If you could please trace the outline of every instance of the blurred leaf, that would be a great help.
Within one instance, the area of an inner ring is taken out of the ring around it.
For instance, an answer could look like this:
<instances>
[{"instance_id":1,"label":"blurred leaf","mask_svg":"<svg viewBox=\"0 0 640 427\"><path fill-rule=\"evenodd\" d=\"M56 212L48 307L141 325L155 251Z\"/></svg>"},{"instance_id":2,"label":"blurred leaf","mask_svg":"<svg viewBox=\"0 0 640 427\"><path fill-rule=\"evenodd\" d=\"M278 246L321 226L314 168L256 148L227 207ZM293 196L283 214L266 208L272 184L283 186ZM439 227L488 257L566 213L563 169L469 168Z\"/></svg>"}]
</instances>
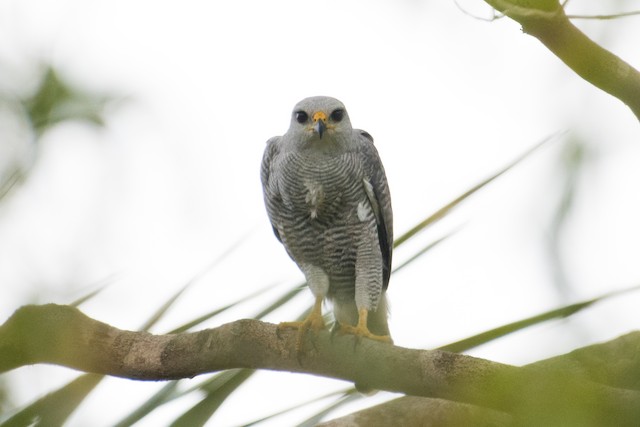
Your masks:
<instances>
[{"instance_id":1,"label":"blurred leaf","mask_svg":"<svg viewBox=\"0 0 640 427\"><path fill-rule=\"evenodd\" d=\"M198 390L203 390L207 391L207 396L195 406L175 421L173 425L180 426L201 425L200 422L205 423L227 398L245 381L253 374L254 370L244 369L235 369L222 372L206 382L190 390L185 391L183 395ZM306 283L303 283L286 292L279 298L256 315L254 319L260 319L280 307L306 288ZM199 318L176 329L171 333L176 333L184 331L238 304L263 293L271 287L267 287L257 292Z\"/></svg>"},{"instance_id":2,"label":"blurred leaf","mask_svg":"<svg viewBox=\"0 0 640 427\"><path fill-rule=\"evenodd\" d=\"M136 409L136 410L114 425L114 427L127 427L132 425L139 421L153 411L164 404L177 398L179 395L176 391L179 381L170 381L150 398Z\"/></svg>"},{"instance_id":3,"label":"blurred leaf","mask_svg":"<svg viewBox=\"0 0 640 427\"><path fill-rule=\"evenodd\" d=\"M168 332L170 334L182 333L228 310L237 306L238 305L256 297L264 293L273 287L270 285L253 293L239 299L223 307L216 309L182 325Z\"/></svg>"},{"instance_id":4,"label":"blurred leaf","mask_svg":"<svg viewBox=\"0 0 640 427\"><path fill-rule=\"evenodd\" d=\"M504 336L531 326L536 325L551 320L561 318L565 318L581 311L589 307L594 304L613 297L640 289L640 285L636 285L628 288L608 293L592 299L581 302L568 305L531 317L499 327L453 343L439 347L440 350L455 352L460 352L465 351Z\"/></svg>"},{"instance_id":5,"label":"blurred leaf","mask_svg":"<svg viewBox=\"0 0 640 427\"><path fill-rule=\"evenodd\" d=\"M25 413L18 419L23 421L27 419L26 417L33 418L49 419L50 416L56 416L55 412L49 413L51 407L48 403L53 395L55 396L66 389L70 390L65 396L69 393L74 392L73 396L65 397L67 403L64 407L67 412L67 416L77 408L93 389L105 376L91 374L91 378L94 383L92 387L79 388L77 384L78 380L71 382L57 392L46 396L19 412L16 416ZM167 311L185 290L192 284L200 278L208 271L236 249L245 236L237 243L231 247L209 265L202 271L194 276L188 283L179 290L155 312L143 325L142 330L147 330L155 324ZM155 399L151 402L148 401L145 407L139 408L127 417L125 420L137 416L142 417L165 402L158 397L162 394L156 394ZM106 284L71 304L75 306L91 298L102 290ZM59 425L54 423L46 423L42 425ZM25 425L19 423L10 425ZM163 390L170 390L170 386Z\"/></svg>"},{"instance_id":6,"label":"blurred leaf","mask_svg":"<svg viewBox=\"0 0 640 427\"><path fill-rule=\"evenodd\" d=\"M9 395L10 388L6 377L0 377L0 414L7 414L9 408L11 404L10 400ZM0 422L3 417L0 415Z\"/></svg>"},{"instance_id":7,"label":"blurred leaf","mask_svg":"<svg viewBox=\"0 0 640 427\"><path fill-rule=\"evenodd\" d=\"M248 369L235 369L223 372L215 376L209 381L199 387L201 389L207 392L206 396L199 402L169 425L176 427L195 427L204 425L231 393L237 389L241 384L256 371Z\"/></svg>"},{"instance_id":8,"label":"blurred leaf","mask_svg":"<svg viewBox=\"0 0 640 427\"><path fill-rule=\"evenodd\" d=\"M322 411L323 416L338 407L348 402L363 397L353 387L333 392L320 396L278 412L256 420L242 426L243 427L250 427L260 423L303 407L334 396L339 396L339 399L326 409ZM346 401L343 400L347 396L355 396L356 398Z\"/></svg>"},{"instance_id":9,"label":"blurred leaf","mask_svg":"<svg viewBox=\"0 0 640 427\"><path fill-rule=\"evenodd\" d=\"M248 231L209 264L199 272L194 275L191 279L157 310L151 318L145 322L141 329L147 331L160 320L186 290L195 283L207 274L215 267L221 263L225 259L239 248L246 240L250 234ZM218 309L206 316L210 316L210 317L236 305L238 302L237 302L222 309ZM203 321L209 318L209 317L202 316L200 321ZM244 298L238 301L242 301L248 298Z\"/></svg>"},{"instance_id":10,"label":"blurred leaf","mask_svg":"<svg viewBox=\"0 0 640 427\"><path fill-rule=\"evenodd\" d=\"M163 405L193 393L200 393L204 392L207 396L212 393L218 392L226 384L234 383L238 386L249 377L255 371L246 369L234 369L221 372L214 375L208 379L192 387L181 391L177 391L180 380L171 381L156 393L138 408L115 425L117 427L126 427L134 424L148 415L155 410ZM223 403L224 397L218 403L218 407ZM227 396L234 390L228 390ZM205 407L206 403L201 405ZM221 396L216 397L221 399Z\"/></svg>"},{"instance_id":11,"label":"blurred leaf","mask_svg":"<svg viewBox=\"0 0 640 427\"><path fill-rule=\"evenodd\" d=\"M8 195L15 186L22 183L26 178L26 174L25 170L18 166L16 166L9 172L6 175L0 182L0 202L7 195Z\"/></svg>"},{"instance_id":12,"label":"blurred leaf","mask_svg":"<svg viewBox=\"0 0 640 427\"><path fill-rule=\"evenodd\" d=\"M397 273L397 272L416 260L429 251L450 237L459 230L455 230L451 232L436 240L429 243L428 244L398 266L393 269L392 274Z\"/></svg>"},{"instance_id":13,"label":"blurred leaf","mask_svg":"<svg viewBox=\"0 0 640 427\"><path fill-rule=\"evenodd\" d=\"M110 285L118 279L117 275L113 274L105 278L97 283L93 285L89 285L88 287L96 287L96 289L77 299L68 304L74 307L78 307L85 302L91 299L103 291L106 287Z\"/></svg>"},{"instance_id":14,"label":"blurred leaf","mask_svg":"<svg viewBox=\"0 0 640 427\"><path fill-rule=\"evenodd\" d=\"M333 411L338 408L348 403L361 399L363 396L354 389L346 391L344 395L340 398L328 406L324 409L315 414L306 420L299 424L299 427L312 427L318 424L325 416Z\"/></svg>"},{"instance_id":15,"label":"blurred leaf","mask_svg":"<svg viewBox=\"0 0 640 427\"><path fill-rule=\"evenodd\" d=\"M83 120L98 126L104 126L104 107L112 98L105 96L99 96L77 88L60 78L58 73L49 65L44 71L40 84L34 93L22 102L37 136L42 135L46 130L59 123L68 120Z\"/></svg>"},{"instance_id":16,"label":"blurred leaf","mask_svg":"<svg viewBox=\"0 0 640 427\"><path fill-rule=\"evenodd\" d=\"M156 408L147 407L144 416L168 401L187 394L201 390L207 391L207 396L195 406L174 422L174 425L195 425L202 420L207 421L206 415L211 416L224 401L238 387L251 376L254 370L236 369L222 372L206 382L164 401L156 400ZM212 311L171 331L170 333L178 333L183 332L237 305L261 294L272 287L268 286L250 295L244 297L224 307ZM279 298L257 314L254 318L261 319L290 300L306 288L306 283L302 283L287 291Z\"/></svg>"},{"instance_id":17,"label":"blurred leaf","mask_svg":"<svg viewBox=\"0 0 640 427\"><path fill-rule=\"evenodd\" d=\"M14 416L0 426L20 426L32 424L31 420L41 420L36 424L50 426L62 425L69 416L84 400L95 387L104 377L103 375L93 374L86 374L79 377L56 391L48 394L21 410ZM71 303L70 305L75 307L92 298L100 292L114 280L114 275L102 281L100 286L86 295Z\"/></svg>"},{"instance_id":18,"label":"blurred leaf","mask_svg":"<svg viewBox=\"0 0 640 427\"><path fill-rule=\"evenodd\" d=\"M240 248L247 240L252 234L254 230L249 230L242 235L232 244L226 248L227 249L215 258L206 266L199 272L194 275L185 286L189 286L203 278L207 274L214 268Z\"/></svg>"},{"instance_id":19,"label":"blurred leaf","mask_svg":"<svg viewBox=\"0 0 640 427\"><path fill-rule=\"evenodd\" d=\"M73 307L78 307L85 302L91 299L97 295L104 290L107 286L108 285L104 285L100 287L77 299L70 303L68 304Z\"/></svg>"},{"instance_id":20,"label":"blurred leaf","mask_svg":"<svg viewBox=\"0 0 640 427\"><path fill-rule=\"evenodd\" d=\"M78 87L60 77L58 73L52 66L48 65L40 68L41 77L38 86L28 95L20 99L0 94L0 99L14 110L19 111L20 119L14 118L15 121L25 122L33 133L25 138L24 144L29 146L30 158L29 162L19 162L14 165L9 164L3 166L4 170L0 171L0 202L27 179L32 171L38 154L37 145L33 146L47 130L64 121L75 120L87 122L97 126L104 126L105 109L115 98L111 96L96 94Z\"/></svg>"},{"instance_id":21,"label":"blurred leaf","mask_svg":"<svg viewBox=\"0 0 640 427\"><path fill-rule=\"evenodd\" d=\"M211 379L191 389L179 393L175 392L179 381L173 381L163 388L138 408L117 424L124 426L129 425L143 418L159 407L171 401L190 393L204 389L208 391L217 386L209 384L231 383L235 381L238 386L251 375L244 370L229 370L216 375ZM218 257L192 278L160 307L143 326L142 330L148 330L160 320L183 293L192 285L203 277L212 269L232 253L245 241L249 234L248 232ZM212 318L219 314L261 294L269 290L272 286L268 286L223 307L214 310L174 329L167 333L172 334L184 332L199 324ZM218 406L223 402L226 396L218 394L202 401L198 409L193 408L193 414L186 417L196 417L208 410L215 410L212 403L214 399L219 399ZM234 390L229 389L227 396Z\"/></svg>"},{"instance_id":22,"label":"blurred leaf","mask_svg":"<svg viewBox=\"0 0 640 427\"><path fill-rule=\"evenodd\" d=\"M261 319L272 312L279 308L299 294L299 293L307 288L306 282L297 285L283 295L271 304L269 305L254 316L255 319Z\"/></svg>"},{"instance_id":23,"label":"blurred leaf","mask_svg":"<svg viewBox=\"0 0 640 427\"><path fill-rule=\"evenodd\" d=\"M155 325L167 312L171 307L190 285L193 282L189 282L171 296L168 300L164 302L140 328L140 330L147 331Z\"/></svg>"},{"instance_id":24,"label":"blurred leaf","mask_svg":"<svg viewBox=\"0 0 640 427\"><path fill-rule=\"evenodd\" d=\"M67 419L85 398L101 380L104 376L93 374L83 374L70 383L55 391L50 393L23 409L1 424L2 427L21 427L31 425L35 425L51 427L62 426Z\"/></svg>"},{"instance_id":25,"label":"blurred leaf","mask_svg":"<svg viewBox=\"0 0 640 427\"><path fill-rule=\"evenodd\" d=\"M560 176L554 177L553 186L560 189L560 198L556 203L556 207L553 216L550 221L548 236L548 253L555 286L560 296L562 296L565 302L569 299L572 293L572 288L566 273L561 248L562 237L574 205L579 188L581 175L585 166L587 155L587 147L585 143L578 141L574 138L569 140L564 146L561 158Z\"/></svg>"},{"instance_id":26,"label":"blurred leaf","mask_svg":"<svg viewBox=\"0 0 640 427\"><path fill-rule=\"evenodd\" d=\"M475 185L453 200L432 214L412 228L403 234L394 241L394 247L398 247L405 242L427 227L443 218L463 201L491 182L511 169L545 144L559 136L561 134L557 133L547 137L514 160L502 169Z\"/></svg>"},{"instance_id":27,"label":"blurred leaf","mask_svg":"<svg viewBox=\"0 0 640 427\"><path fill-rule=\"evenodd\" d=\"M254 370L244 369L235 369L226 371L216 375L212 379L196 388L185 392L185 394L200 389L207 391L207 396L201 401L175 421L172 425L177 426L192 426L203 425L232 393L254 373ZM260 319L269 314L290 300L306 288L306 282L295 286L293 289L287 291L279 298L256 315L254 319ZM208 315L203 316L175 330L176 331L183 331L190 328L196 324L208 319L219 313L266 291L269 287L241 299L225 307L215 310Z\"/></svg>"}]
</instances>

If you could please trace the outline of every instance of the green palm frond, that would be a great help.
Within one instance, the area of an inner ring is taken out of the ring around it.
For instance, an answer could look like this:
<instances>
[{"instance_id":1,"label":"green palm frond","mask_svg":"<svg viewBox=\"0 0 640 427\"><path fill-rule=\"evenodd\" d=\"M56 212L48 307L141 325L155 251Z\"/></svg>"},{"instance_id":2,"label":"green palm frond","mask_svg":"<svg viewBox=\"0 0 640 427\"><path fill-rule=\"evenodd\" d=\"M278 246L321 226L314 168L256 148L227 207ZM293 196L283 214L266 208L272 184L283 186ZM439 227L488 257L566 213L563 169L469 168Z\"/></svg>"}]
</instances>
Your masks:
<instances>
[{"instance_id":1,"label":"green palm frond","mask_svg":"<svg viewBox=\"0 0 640 427\"><path fill-rule=\"evenodd\" d=\"M400 236L394 240L394 247L398 247L429 226L435 223L443 218L462 202L475 193L502 175L527 158L533 153L546 144L561 135L561 133L557 133L547 137L526 151L500 170L473 186L463 193L433 213Z\"/></svg>"},{"instance_id":2,"label":"green palm frond","mask_svg":"<svg viewBox=\"0 0 640 427\"><path fill-rule=\"evenodd\" d=\"M98 295L109 286L115 282L119 277L118 275L111 275L99 281L98 283L87 286L90 288L95 288L95 289L82 296L67 305L78 307L84 303L92 299Z\"/></svg>"},{"instance_id":3,"label":"green palm frond","mask_svg":"<svg viewBox=\"0 0 640 427\"><path fill-rule=\"evenodd\" d=\"M263 309L258 312L254 317L256 319L261 319L267 315L281 307L285 304L291 300L301 292L306 289L306 282L295 285L293 288L286 291L285 293L272 303Z\"/></svg>"},{"instance_id":4,"label":"green palm frond","mask_svg":"<svg viewBox=\"0 0 640 427\"><path fill-rule=\"evenodd\" d=\"M185 332L193 328L198 325L210 320L218 315L223 313L230 309L234 308L243 303L253 299L269 291L274 286L269 285L249 295L242 297L231 303L219 308L215 309L196 318L168 332L170 334L175 334Z\"/></svg>"},{"instance_id":5,"label":"green palm frond","mask_svg":"<svg viewBox=\"0 0 640 427\"><path fill-rule=\"evenodd\" d=\"M135 410L120 421L113 425L115 427L128 427L133 425L162 405L179 397L180 395L177 391L177 387L180 381L174 380L164 385L162 388L155 393L147 400L139 406Z\"/></svg>"},{"instance_id":6,"label":"green palm frond","mask_svg":"<svg viewBox=\"0 0 640 427\"><path fill-rule=\"evenodd\" d=\"M61 425L72 412L80 405L93 389L105 376L95 374L88 374L82 376L54 392L43 397L19 411L9 421L19 423L7 425L22 425L18 421L30 418L43 418L51 416L61 420L59 424L47 423L41 425ZM207 273L240 246L247 236L245 235L190 280L156 310L142 326L141 330L148 330L156 324L168 311L188 288ZM160 392L131 414L125 420L129 418L142 417L170 399L168 391L174 386L169 385L164 391L165 393ZM72 303L71 305L76 306L92 298L110 284L114 276L108 279L95 290L90 292ZM207 319L265 291L266 288L247 297L241 299L208 315ZM60 399L64 399L65 404L49 414L51 408ZM86 384L92 384L91 388Z\"/></svg>"},{"instance_id":7,"label":"green palm frond","mask_svg":"<svg viewBox=\"0 0 640 427\"><path fill-rule=\"evenodd\" d=\"M231 245L221 254L213 260L199 272L194 275L190 280L170 298L144 323L140 329L146 331L148 330L160 320L186 290L201 279L213 269L238 249L246 240L251 233L247 232ZM201 322L234 306L240 302L235 302L221 309L219 309L200 318ZM245 301L248 298L244 298L239 301Z\"/></svg>"},{"instance_id":8,"label":"green palm frond","mask_svg":"<svg viewBox=\"0 0 640 427\"><path fill-rule=\"evenodd\" d=\"M322 410L312 416L299 424L299 427L312 427L316 425L326 416L334 411L340 407L344 405L363 398L363 395L362 395L354 389L344 392L337 400L330 404Z\"/></svg>"},{"instance_id":9,"label":"green palm frond","mask_svg":"<svg viewBox=\"0 0 640 427\"><path fill-rule=\"evenodd\" d=\"M307 401L290 407L286 409L255 420L244 425L241 427L250 427L288 413L329 398L337 398L337 400L328 407L323 410L320 418L329 412L337 408L336 402L339 402L339 406L361 397L354 388L347 388L316 397L315 397ZM308 422L316 418L315 416L304 422ZM346 402L344 399L348 397L351 398ZM317 421L313 425L317 424L319 420L318 418Z\"/></svg>"},{"instance_id":10,"label":"green palm frond","mask_svg":"<svg viewBox=\"0 0 640 427\"><path fill-rule=\"evenodd\" d=\"M454 235L458 230L455 230L435 240L430 242L419 250L406 260L392 270L392 274L396 273L415 261L428 252L433 249L446 240Z\"/></svg>"},{"instance_id":11,"label":"green palm frond","mask_svg":"<svg viewBox=\"0 0 640 427\"><path fill-rule=\"evenodd\" d=\"M462 352L497 339L507 335L538 324L551 320L569 317L595 304L619 295L632 292L640 289L640 285L636 285L631 287L607 293L595 298L576 303L571 304L505 325L484 332L462 340L439 347L438 349L453 352Z\"/></svg>"},{"instance_id":12,"label":"green palm frond","mask_svg":"<svg viewBox=\"0 0 640 427\"><path fill-rule=\"evenodd\" d=\"M20 427L32 425L47 426L55 427L63 425L70 416L84 400L89 393L99 384L103 377L102 375L92 374L83 374L71 382L39 399L33 403L20 410L8 419L0 424L3 427Z\"/></svg>"},{"instance_id":13,"label":"green palm frond","mask_svg":"<svg viewBox=\"0 0 640 427\"><path fill-rule=\"evenodd\" d=\"M205 397L175 420L170 426L175 427L195 427L204 425L228 397L256 371L245 369L234 369L219 373L198 387L201 390L206 392Z\"/></svg>"},{"instance_id":14,"label":"green palm frond","mask_svg":"<svg viewBox=\"0 0 640 427\"><path fill-rule=\"evenodd\" d=\"M149 318L141 325L140 330L145 331L149 330L160 320L162 319L169 310L186 290L190 286L192 282L190 281L176 292L155 311L150 318Z\"/></svg>"},{"instance_id":15,"label":"green palm frond","mask_svg":"<svg viewBox=\"0 0 640 427\"><path fill-rule=\"evenodd\" d=\"M198 402L186 411L171 424L177 426L192 426L203 425L215 412L231 393L252 375L255 371L247 369L232 369L215 374L209 378L197 385L181 391L177 390L181 380L170 381L134 411L117 423L114 427L130 427L163 405L188 395L193 394L205 395Z\"/></svg>"}]
</instances>

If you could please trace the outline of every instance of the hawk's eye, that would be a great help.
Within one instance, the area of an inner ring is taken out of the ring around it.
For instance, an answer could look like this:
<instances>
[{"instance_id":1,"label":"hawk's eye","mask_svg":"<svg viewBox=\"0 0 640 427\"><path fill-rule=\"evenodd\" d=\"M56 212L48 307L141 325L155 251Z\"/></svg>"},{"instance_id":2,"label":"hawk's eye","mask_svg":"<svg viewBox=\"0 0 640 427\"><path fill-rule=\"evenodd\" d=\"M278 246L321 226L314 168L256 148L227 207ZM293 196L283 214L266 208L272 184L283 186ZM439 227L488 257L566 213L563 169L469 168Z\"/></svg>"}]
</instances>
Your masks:
<instances>
[{"instance_id":1,"label":"hawk's eye","mask_svg":"<svg viewBox=\"0 0 640 427\"><path fill-rule=\"evenodd\" d=\"M330 116L331 120L335 122L341 122L344 116L344 110L342 109L337 109L333 111Z\"/></svg>"},{"instance_id":2,"label":"hawk's eye","mask_svg":"<svg viewBox=\"0 0 640 427\"><path fill-rule=\"evenodd\" d=\"M299 111L295 112L295 117L297 122L302 124L306 122L308 119L308 115L306 112L302 111Z\"/></svg>"}]
</instances>

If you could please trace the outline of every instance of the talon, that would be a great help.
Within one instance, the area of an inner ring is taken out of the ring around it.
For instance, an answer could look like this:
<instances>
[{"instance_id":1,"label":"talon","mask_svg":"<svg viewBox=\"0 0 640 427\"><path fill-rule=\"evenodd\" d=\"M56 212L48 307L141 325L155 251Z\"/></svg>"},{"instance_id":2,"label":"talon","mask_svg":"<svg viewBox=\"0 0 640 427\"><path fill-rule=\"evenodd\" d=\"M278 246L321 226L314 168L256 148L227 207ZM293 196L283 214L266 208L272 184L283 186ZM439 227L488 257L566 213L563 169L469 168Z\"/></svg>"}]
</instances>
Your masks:
<instances>
[{"instance_id":1,"label":"talon","mask_svg":"<svg viewBox=\"0 0 640 427\"><path fill-rule=\"evenodd\" d=\"M298 331L295 348L299 358L302 353L305 336L308 330L312 330L317 332L325 328L325 323L321 311L322 298L316 298L316 301L312 310L308 316L303 321L285 322L280 323L277 328L278 331L285 329L297 329Z\"/></svg>"},{"instance_id":2,"label":"talon","mask_svg":"<svg viewBox=\"0 0 640 427\"><path fill-rule=\"evenodd\" d=\"M359 309L359 318L357 326L347 325L340 324L338 332L342 334L349 334L354 335L359 338L362 337L385 343L393 343L393 341L389 335L376 335L370 332L367 326L368 311L365 309Z\"/></svg>"}]
</instances>

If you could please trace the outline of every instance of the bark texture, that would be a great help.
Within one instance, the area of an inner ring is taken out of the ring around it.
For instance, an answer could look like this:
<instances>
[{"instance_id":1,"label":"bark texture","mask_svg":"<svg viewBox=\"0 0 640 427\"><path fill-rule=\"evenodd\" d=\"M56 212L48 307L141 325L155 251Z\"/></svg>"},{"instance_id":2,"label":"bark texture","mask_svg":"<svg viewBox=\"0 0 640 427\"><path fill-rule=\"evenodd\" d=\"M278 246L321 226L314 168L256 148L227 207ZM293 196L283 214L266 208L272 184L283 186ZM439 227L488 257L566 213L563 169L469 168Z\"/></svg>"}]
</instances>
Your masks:
<instances>
[{"instance_id":1,"label":"bark texture","mask_svg":"<svg viewBox=\"0 0 640 427\"><path fill-rule=\"evenodd\" d=\"M640 359L640 333L635 332L610 342L580 349L566 355L522 367L517 367L445 351L408 349L350 336L332 336L328 331L310 335L301 354L295 351L296 331L279 333L276 325L253 320L240 320L200 332L163 335L121 330L88 317L71 306L49 305L22 307L0 327L0 372L36 363L52 363L83 371L141 380L164 380L193 377L200 374L234 368L249 368L306 373L351 381L365 387L391 391L428 399L407 399L385 404L379 410L412 415L413 420L430 419L451 420L450 425L473 417L475 425L635 425L640 417ZM360 416L372 416L382 421L383 417L372 412ZM342 425L376 425L368 422ZM410 423L405 425L430 425L423 422Z\"/></svg>"}]
</instances>

